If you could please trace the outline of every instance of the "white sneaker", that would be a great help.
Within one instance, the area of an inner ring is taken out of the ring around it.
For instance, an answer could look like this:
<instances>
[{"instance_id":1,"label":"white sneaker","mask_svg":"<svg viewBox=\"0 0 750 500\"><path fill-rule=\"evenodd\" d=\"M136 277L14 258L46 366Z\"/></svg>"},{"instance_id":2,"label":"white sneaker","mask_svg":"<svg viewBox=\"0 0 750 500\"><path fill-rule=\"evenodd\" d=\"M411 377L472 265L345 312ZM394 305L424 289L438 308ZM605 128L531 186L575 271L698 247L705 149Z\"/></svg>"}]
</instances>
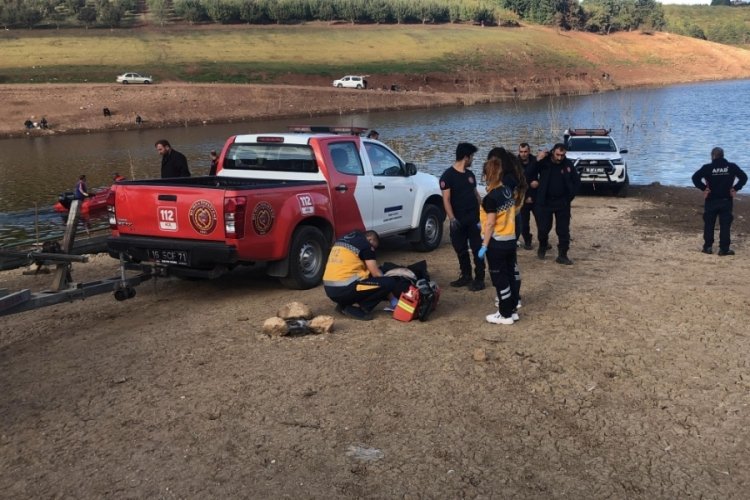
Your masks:
<instances>
[{"instance_id":1,"label":"white sneaker","mask_svg":"<svg viewBox=\"0 0 750 500\"><path fill-rule=\"evenodd\" d=\"M495 305L499 310L499 305L500 301L498 297L496 295L495 300ZM520 300L517 302L516 309L520 309L522 306L521 300Z\"/></svg>"},{"instance_id":2,"label":"white sneaker","mask_svg":"<svg viewBox=\"0 0 750 500\"><path fill-rule=\"evenodd\" d=\"M511 325L515 322L512 317L504 317L498 312L491 314L486 316L486 321L493 324L498 324Z\"/></svg>"},{"instance_id":3,"label":"white sneaker","mask_svg":"<svg viewBox=\"0 0 750 500\"><path fill-rule=\"evenodd\" d=\"M514 311L511 317L514 322L520 320L520 317L518 313Z\"/></svg>"}]
</instances>

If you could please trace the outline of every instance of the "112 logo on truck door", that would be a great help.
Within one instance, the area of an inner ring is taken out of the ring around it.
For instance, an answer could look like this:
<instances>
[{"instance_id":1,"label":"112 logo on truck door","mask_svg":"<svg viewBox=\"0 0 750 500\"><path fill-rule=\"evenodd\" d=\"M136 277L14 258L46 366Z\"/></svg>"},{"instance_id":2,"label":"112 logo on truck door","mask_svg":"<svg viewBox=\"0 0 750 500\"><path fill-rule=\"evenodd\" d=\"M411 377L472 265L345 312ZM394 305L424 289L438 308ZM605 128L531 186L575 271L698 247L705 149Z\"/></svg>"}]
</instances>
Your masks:
<instances>
[{"instance_id":1,"label":"112 logo on truck door","mask_svg":"<svg viewBox=\"0 0 750 500\"><path fill-rule=\"evenodd\" d=\"M178 229L177 223L176 208L174 207L157 207L159 224L159 229L165 231L177 231Z\"/></svg>"},{"instance_id":2,"label":"112 logo on truck door","mask_svg":"<svg viewBox=\"0 0 750 500\"><path fill-rule=\"evenodd\" d=\"M297 197L300 209L302 215L311 215L315 213L315 209L312 196L308 193L297 194Z\"/></svg>"}]
</instances>

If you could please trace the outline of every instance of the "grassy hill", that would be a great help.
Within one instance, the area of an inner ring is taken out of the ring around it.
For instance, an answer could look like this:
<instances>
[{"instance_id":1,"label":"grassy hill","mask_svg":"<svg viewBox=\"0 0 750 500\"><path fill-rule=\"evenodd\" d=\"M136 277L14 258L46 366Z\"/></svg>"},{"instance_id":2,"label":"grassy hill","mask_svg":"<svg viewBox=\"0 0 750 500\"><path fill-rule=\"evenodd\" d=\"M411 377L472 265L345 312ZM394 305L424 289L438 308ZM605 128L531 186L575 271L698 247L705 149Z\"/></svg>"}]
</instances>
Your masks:
<instances>
[{"instance_id":1,"label":"grassy hill","mask_svg":"<svg viewBox=\"0 0 750 500\"><path fill-rule=\"evenodd\" d=\"M750 48L750 5L736 6L680 5L663 5L667 25L667 30L671 32L705 39L716 42Z\"/></svg>"},{"instance_id":2,"label":"grassy hill","mask_svg":"<svg viewBox=\"0 0 750 500\"><path fill-rule=\"evenodd\" d=\"M421 26L357 26L315 23L298 26L221 26L146 28L127 30L6 31L0 34L0 83L58 82L112 82L115 75L125 71L141 71L163 81L247 83L251 82L329 85L331 80L344 74L368 74L374 86L397 83L410 88L455 89L510 89L517 85L560 85L561 89L605 90L619 86L641 85L750 76L750 51L666 33L619 33L607 36L576 32L565 32L538 26L504 28L461 25Z\"/></svg>"}]
</instances>

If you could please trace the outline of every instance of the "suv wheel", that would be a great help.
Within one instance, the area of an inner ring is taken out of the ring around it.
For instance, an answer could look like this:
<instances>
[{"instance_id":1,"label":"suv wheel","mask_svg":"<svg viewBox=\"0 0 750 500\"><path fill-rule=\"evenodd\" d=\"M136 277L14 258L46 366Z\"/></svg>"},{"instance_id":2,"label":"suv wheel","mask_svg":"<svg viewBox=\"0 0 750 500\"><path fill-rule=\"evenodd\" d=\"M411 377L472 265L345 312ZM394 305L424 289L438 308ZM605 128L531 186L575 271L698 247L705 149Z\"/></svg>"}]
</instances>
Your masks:
<instances>
[{"instance_id":1,"label":"suv wheel","mask_svg":"<svg viewBox=\"0 0 750 500\"><path fill-rule=\"evenodd\" d=\"M624 182L615 188L614 187L614 192L616 196L624 198L625 197L627 197L629 189L630 182L629 181L629 176L626 175Z\"/></svg>"}]
</instances>

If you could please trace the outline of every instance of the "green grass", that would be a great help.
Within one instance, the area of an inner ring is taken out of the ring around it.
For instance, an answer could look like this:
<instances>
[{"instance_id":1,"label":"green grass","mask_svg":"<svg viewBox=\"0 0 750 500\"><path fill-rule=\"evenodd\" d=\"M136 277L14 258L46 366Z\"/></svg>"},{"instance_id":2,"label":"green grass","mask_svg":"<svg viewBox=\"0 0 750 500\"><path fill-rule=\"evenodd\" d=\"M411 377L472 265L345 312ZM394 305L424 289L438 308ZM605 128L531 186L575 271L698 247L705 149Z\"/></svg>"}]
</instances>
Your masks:
<instances>
[{"instance_id":1,"label":"green grass","mask_svg":"<svg viewBox=\"0 0 750 500\"><path fill-rule=\"evenodd\" d=\"M362 27L310 25L291 27L182 28L162 30L71 30L23 33L16 31L0 35L0 82L111 82L116 74L126 71L137 71L152 75L159 80L180 80L202 82L242 82L273 79L287 73L336 77L346 73L376 74L445 72L463 69L492 70L509 74L532 58L539 67L573 67L587 64L578 55L559 51L544 39L545 31L522 29L485 29L469 26L376 26Z\"/></svg>"},{"instance_id":2,"label":"green grass","mask_svg":"<svg viewBox=\"0 0 750 500\"><path fill-rule=\"evenodd\" d=\"M697 27L701 29L708 40L746 48L750 47L750 6L731 6L687 5L663 5L668 30L679 34L691 35L689 27Z\"/></svg>"}]
</instances>

